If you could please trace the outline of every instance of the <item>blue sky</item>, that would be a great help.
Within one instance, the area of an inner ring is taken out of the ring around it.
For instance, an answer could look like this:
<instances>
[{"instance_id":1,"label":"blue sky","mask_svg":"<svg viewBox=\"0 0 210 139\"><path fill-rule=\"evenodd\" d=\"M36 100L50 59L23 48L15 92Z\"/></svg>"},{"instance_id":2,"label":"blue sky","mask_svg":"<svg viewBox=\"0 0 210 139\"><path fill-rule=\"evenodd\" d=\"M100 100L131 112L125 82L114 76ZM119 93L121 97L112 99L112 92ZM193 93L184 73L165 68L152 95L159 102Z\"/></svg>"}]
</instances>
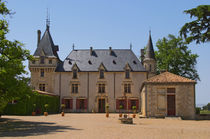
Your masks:
<instances>
[{"instance_id":1,"label":"blue sky","mask_svg":"<svg viewBox=\"0 0 210 139\"><path fill-rule=\"evenodd\" d=\"M46 26L46 19L47 7L49 10L51 23L50 24L50 30L55 44L59 45L59 55L62 60L69 54L72 49L72 44L75 43L75 49L88 49L91 47L98 49L107 49L111 46L114 50L119 48L124 49L129 48L130 43L132 43L134 53L138 56L140 56L140 50L147 44L149 32L149 29L151 29L154 48L158 39L165 37L169 34L177 35L182 25L186 22L191 21L190 16L183 13L184 10L193 8L205 4L210 4L207 0L173 0L175 1L167 0L32 0L8 0L8 8L17 13L10 18L8 18L9 22L10 33L8 35L9 40L18 40L25 44L25 48L30 50L33 55L37 45L37 30L40 29L44 33ZM198 45L192 42L189 46L193 53L197 53L199 56L196 67L201 79L196 86L196 104L205 104L210 102L210 85L207 84L210 82L210 66L209 61L210 43ZM27 71L29 71L27 66L28 62L24 62Z\"/></svg>"}]
</instances>

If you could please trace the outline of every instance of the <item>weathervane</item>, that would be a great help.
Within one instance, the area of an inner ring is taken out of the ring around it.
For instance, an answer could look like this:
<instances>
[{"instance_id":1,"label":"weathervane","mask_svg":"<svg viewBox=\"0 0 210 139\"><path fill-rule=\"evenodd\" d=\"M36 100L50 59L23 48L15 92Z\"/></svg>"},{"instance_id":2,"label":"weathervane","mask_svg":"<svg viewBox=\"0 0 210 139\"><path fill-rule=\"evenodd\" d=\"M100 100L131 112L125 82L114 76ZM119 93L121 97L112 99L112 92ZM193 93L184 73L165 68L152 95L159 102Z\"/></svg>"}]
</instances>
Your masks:
<instances>
[{"instance_id":1,"label":"weathervane","mask_svg":"<svg viewBox=\"0 0 210 139\"><path fill-rule=\"evenodd\" d=\"M48 11L48 7L47 9L47 13L46 22L46 26L48 30L50 26L50 15Z\"/></svg>"}]
</instances>

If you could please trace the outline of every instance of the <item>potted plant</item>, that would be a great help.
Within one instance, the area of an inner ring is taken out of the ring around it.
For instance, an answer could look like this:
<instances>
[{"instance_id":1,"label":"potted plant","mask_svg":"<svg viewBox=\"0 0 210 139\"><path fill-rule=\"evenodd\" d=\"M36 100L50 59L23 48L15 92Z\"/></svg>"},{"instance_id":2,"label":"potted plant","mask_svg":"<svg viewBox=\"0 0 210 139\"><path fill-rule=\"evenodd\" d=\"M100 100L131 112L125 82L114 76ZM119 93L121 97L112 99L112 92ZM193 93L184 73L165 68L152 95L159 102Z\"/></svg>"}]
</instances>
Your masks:
<instances>
[{"instance_id":1,"label":"potted plant","mask_svg":"<svg viewBox=\"0 0 210 139\"><path fill-rule=\"evenodd\" d=\"M61 108L62 110L61 115L64 116L64 114L65 104L61 104Z\"/></svg>"},{"instance_id":2,"label":"potted plant","mask_svg":"<svg viewBox=\"0 0 210 139\"><path fill-rule=\"evenodd\" d=\"M133 118L137 117L136 116L136 106L132 106L133 114Z\"/></svg>"},{"instance_id":3,"label":"potted plant","mask_svg":"<svg viewBox=\"0 0 210 139\"><path fill-rule=\"evenodd\" d=\"M120 108L119 118L120 117L121 119L122 115L121 109L122 110L123 109L123 105L120 105L119 109Z\"/></svg>"},{"instance_id":4,"label":"potted plant","mask_svg":"<svg viewBox=\"0 0 210 139\"><path fill-rule=\"evenodd\" d=\"M48 111L47 113L49 105L47 104L46 104L44 105L45 109L44 115L47 116L48 116Z\"/></svg>"},{"instance_id":5,"label":"potted plant","mask_svg":"<svg viewBox=\"0 0 210 139\"><path fill-rule=\"evenodd\" d=\"M33 104L33 107L32 116L35 116L36 114L35 109L36 111L36 104Z\"/></svg>"},{"instance_id":6,"label":"potted plant","mask_svg":"<svg viewBox=\"0 0 210 139\"><path fill-rule=\"evenodd\" d=\"M106 104L106 117L109 117L109 104Z\"/></svg>"}]
</instances>

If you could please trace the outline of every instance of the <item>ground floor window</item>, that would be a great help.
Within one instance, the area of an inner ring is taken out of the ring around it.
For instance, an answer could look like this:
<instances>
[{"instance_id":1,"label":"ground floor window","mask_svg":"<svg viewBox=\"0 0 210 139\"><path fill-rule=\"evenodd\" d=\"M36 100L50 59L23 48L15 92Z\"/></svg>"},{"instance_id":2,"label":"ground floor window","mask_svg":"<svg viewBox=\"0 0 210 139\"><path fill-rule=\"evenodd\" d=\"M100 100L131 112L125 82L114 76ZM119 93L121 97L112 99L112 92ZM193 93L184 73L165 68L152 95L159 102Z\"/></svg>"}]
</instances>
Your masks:
<instances>
[{"instance_id":1,"label":"ground floor window","mask_svg":"<svg viewBox=\"0 0 210 139\"><path fill-rule=\"evenodd\" d=\"M125 99L117 99L116 102L116 109L120 110L121 109L125 110L126 108L127 110L127 104Z\"/></svg>"},{"instance_id":2,"label":"ground floor window","mask_svg":"<svg viewBox=\"0 0 210 139\"><path fill-rule=\"evenodd\" d=\"M128 105L130 106L128 106L130 110L133 110L133 106L136 106L136 110L138 110L139 103L138 99L134 99L136 100L129 100L129 101Z\"/></svg>"},{"instance_id":3,"label":"ground floor window","mask_svg":"<svg viewBox=\"0 0 210 139\"><path fill-rule=\"evenodd\" d=\"M39 84L39 90L41 91L45 91L45 84Z\"/></svg>"},{"instance_id":4,"label":"ground floor window","mask_svg":"<svg viewBox=\"0 0 210 139\"><path fill-rule=\"evenodd\" d=\"M62 104L65 104L65 109L72 109L73 107L73 100L71 99L63 99L62 102Z\"/></svg>"},{"instance_id":5,"label":"ground floor window","mask_svg":"<svg viewBox=\"0 0 210 139\"><path fill-rule=\"evenodd\" d=\"M78 109L82 110L87 109L87 99L77 99L76 102L76 109Z\"/></svg>"}]
</instances>

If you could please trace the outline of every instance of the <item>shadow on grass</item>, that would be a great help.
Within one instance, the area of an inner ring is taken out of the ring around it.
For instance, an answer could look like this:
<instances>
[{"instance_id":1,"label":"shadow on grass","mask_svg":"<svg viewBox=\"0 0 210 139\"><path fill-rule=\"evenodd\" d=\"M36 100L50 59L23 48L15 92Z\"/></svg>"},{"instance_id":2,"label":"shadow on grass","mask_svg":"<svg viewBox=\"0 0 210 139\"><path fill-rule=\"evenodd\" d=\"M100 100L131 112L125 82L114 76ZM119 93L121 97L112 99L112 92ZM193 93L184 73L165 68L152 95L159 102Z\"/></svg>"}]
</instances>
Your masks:
<instances>
[{"instance_id":1,"label":"shadow on grass","mask_svg":"<svg viewBox=\"0 0 210 139\"><path fill-rule=\"evenodd\" d=\"M71 126L63 126L55 125L55 123L45 122L38 122L26 121L22 121L18 119L6 118L0 118L0 137L15 137L34 136L46 134L60 132L64 132L67 130L83 130L81 129L72 128Z\"/></svg>"}]
</instances>

